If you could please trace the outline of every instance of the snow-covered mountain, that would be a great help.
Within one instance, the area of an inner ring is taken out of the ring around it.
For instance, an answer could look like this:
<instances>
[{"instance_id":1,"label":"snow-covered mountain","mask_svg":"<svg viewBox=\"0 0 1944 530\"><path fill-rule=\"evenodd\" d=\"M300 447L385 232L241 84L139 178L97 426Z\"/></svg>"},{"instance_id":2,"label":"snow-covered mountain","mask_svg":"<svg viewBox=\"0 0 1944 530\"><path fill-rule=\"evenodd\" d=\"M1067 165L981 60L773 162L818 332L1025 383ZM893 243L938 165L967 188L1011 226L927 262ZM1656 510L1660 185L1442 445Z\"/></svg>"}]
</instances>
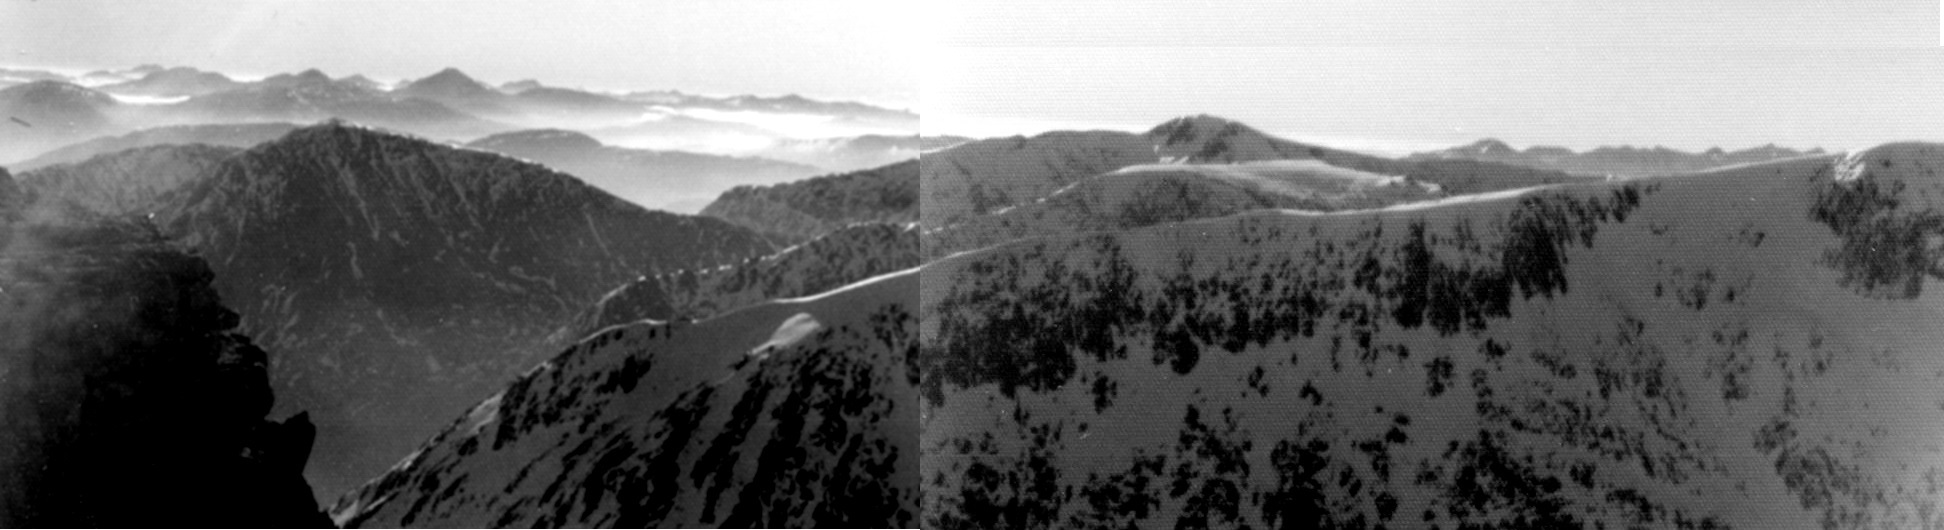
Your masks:
<instances>
[{"instance_id":1,"label":"snow-covered mountain","mask_svg":"<svg viewBox=\"0 0 1944 530\"><path fill-rule=\"evenodd\" d=\"M718 218L767 234L774 234L793 241L803 241L858 223L872 222L897 224L917 221L919 214L919 161L914 160L869 170L822 176L800 181L759 187L739 186L724 193L702 210L701 215Z\"/></svg>"},{"instance_id":2,"label":"snow-covered mountain","mask_svg":"<svg viewBox=\"0 0 1944 530\"><path fill-rule=\"evenodd\" d=\"M702 270L686 270L641 277L608 293L597 303L579 313L566 328L556 335L554 342L563 346L604 328L641 320L698 320L770 300L808 296L895 271L919 266L919 243L915 224L864 223L843 228L770 255Z\"/></svg>"},{"instance_id":3,"label":"snow-covered mountain","mask_svg":"<svg viewBox=\"0 0 1944 530\"><path fill-rule=\"evenodd\" d=\"M1938 509L1944 366L1944 296L1923 286L1944 273L1944 144L1896 144L1849 156L1801 158L1678 177L1552 185L1337 213L1268 210L1132 229L1025 239L927 264L920 274L922 525L933 528L1072 526L1276 527L1413 526L1929 527L1944 523Z\"/></svg>"},{"instance_id":4,"label":"snow-covered mountain","mask_svg":"<svg viewBox=\"0 0 1944 530\"><path fill-rule=\"evenodd\" d=\"M215 287L243 317L243 328L283 359L271 373L280 397L279 410L309 409L319 428L318 446L309 477L327 495L345 490L375 475L437 429L445 416L462 409L548 354L537 347L568 317L613 288L647 271L697 268L767 254L776 248L753 232L713 219L648 211L551 169L496 154L450 147L420 139L333 122L297 129L286 136L223 160L206 174L173 193L156 217L162 231L197 249L217 273Z\"/></svg>"},{"instance_id":5,"label":"snow-covered mountain","mask_svg":"<svg viewBox=\"0 0 1944 530\"><path fill-rule=\"evenodd\" d=\"M337 501L331 517L343 527L463 526L690 527L910 527L918 522L916 376L910 361L916 347L917 272L903 271L813 297L771 302L696 323L637 322L613 327L580 341L454 419L445 429L377 479Z\"/></svg>"},{"instance_id":6,"label":"snow-covered mountain","mask_svg":"<svg viewBox=\"0 0 1944 530\"><path fill-rule=\"evenodd\" d=\"M531 160L574 175L597 187L648 208L686 213L696 213L718 195L734 186L774 184L819 174L818 168L793 163L754 157L736 157L676 151L663 151L606 146L594 138L579 132L557 129L540 129L496 134L467 143L466 147L496 152Z\"/></svg>"},{"instance_id":7,"label":"snow-covered mountain","mask_svg":"<svg viewBox=\"0 0 1944 530\"><path fill-rule=\"evenodd\" d=\"M1278 139L1242 124L1214 116L1201 115L1173 119L1143 134L1108 131L1055 131L1031 137L1015 137L975 141L932 153L922 157L923 221L928 228L938 228L1036 200L1087 177L1145 164L1228 164L1282 160L1313 160L1339 168L1378 175L1399 176L1437 186L1445 194L1464 194L1578 180L1566 173L1467 160L1397 160Z\"/></svg>"},{"instance_id":8,"label":"snow-covered mountain","mask_svg":"<svg viewBox=\"0 0 1944 530\"><path fill-rule=\"evenodd\" d=\"M1380 175L1342 168L1311 159L1215 164L1149 164L1130 166L1108 173L1084 178L1038 200L997 210L924 233L924 251L928 259L1018 239L1117 230L1231 215L1259 209L1294 209L1318 212L1372 208L1445 197L1440 186L1399 176Z\"/></svg>"},{"instance_id":9,"label":"snow-covered mountain","mask_svg":"<svg viewBox=\"0 0 1944 530\"><path fill-rule=\"evenodd\" d=\"M1437 151L1413 154L1407 160L1465 159L1484 161L1598 176L1635 177L1684 173L1740 164L1764 162L1809 155L1824 154L1820 148L1801 151L1770 145L1732 151L1713 148L1701 153L1691 153L1663 147L1641 148L1626 146L1597 148L1583 153L1562 147L1534 146L1519 151L1500 140L1487 138L1470 144Z\"/></svg>"}]
</instances>

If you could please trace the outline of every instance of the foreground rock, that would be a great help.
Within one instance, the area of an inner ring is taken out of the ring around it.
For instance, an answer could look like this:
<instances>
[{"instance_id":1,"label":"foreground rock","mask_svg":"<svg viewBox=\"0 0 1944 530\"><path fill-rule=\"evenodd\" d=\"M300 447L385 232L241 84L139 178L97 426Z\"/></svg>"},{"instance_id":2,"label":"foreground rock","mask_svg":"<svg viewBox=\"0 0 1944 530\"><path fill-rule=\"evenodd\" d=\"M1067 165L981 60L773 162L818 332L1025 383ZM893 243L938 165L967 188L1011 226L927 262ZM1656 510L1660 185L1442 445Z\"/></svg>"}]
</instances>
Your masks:
<instances>
[{"instance_id":1,"label":"foreground rock","mask_svg":"<svg viewBox=\"0 0 1944 530\"><path fill-rule=\"evenodd\" d=\"M142 226L113 224L82 227L14 226L0 243L0 375L0 492L0 527L326 527L331 523L319 511L303 475L315 430L303 412L279 422L264 419L274 400L268 378L269 355L235 330L239 317L219 303L206 262L148 238Z\"/></svg>"}]
</instances>

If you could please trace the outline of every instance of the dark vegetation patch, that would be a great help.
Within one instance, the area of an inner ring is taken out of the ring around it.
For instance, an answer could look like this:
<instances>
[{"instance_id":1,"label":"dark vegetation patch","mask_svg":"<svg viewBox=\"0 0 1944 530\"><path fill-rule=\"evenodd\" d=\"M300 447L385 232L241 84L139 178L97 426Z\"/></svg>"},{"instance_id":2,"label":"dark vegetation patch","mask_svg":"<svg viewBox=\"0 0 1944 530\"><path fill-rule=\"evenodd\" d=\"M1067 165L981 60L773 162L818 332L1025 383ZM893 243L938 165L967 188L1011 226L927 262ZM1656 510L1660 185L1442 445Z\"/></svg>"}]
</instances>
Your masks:
<instances>
[{"instance_id":1,"label":"dark vegetation patch","mask_svg":"<svg viewBox=\"0 0 1944 530\"><path fill-rule=\"evenodd\" d=\"M1129 339L1143 337L1155 364L1185 376L1211 354L1239 352L1333 328L1357 340L1331 350L1349 349L1369 370L1385 357L1408 358L1409 351L1372 340L1388 320L1408 329L1428 325L1442 335L1481 331L1489 318L1507 318L1514 293L1527 298L1566 292L1566 248L1592 245L1599 223L1622 222L1642 198L1642 190L1630 184L1588 198L1559 192L1521 197L1499 227L1505 239L1495 245L1463 224L1448 234L1434 234L1420 221L1407 223L1403 237L1385 237L1382 223L1372 223L1366 233L1339 241L1296 238L1275 226L1245 225L1242 237L1265 246L1307 242L1309 247L1283 259L1247 253L1222 256L1214 274L1196 273L1197 253L1184 248L1173 271L1136 272L1114 234L1096 235L1072 243L1090 260L1069 267L1067 252L1048 243L1015 246L982 255L964 266L934 310L941 317L938 335L920 347L921 386L927 399L941 403L945 384L963 387L994 383L1009 398L1021 387L1037 392L1060 388L1073 377L1079 352L1101 362L1126 357ZM1439 258L1435 249L1450 249L1473 256L1469 267Z\"/></svg>"},{"instance_id":2,"label":"dark vegetation patch","mask_svg":"<svg viewBox=\"0 0 1944 530\"><path fill-rule=\"evenodd\" d=\"M1888 299L1912 299L1920 296L1925 278L1944 278L1944 213L1934 210L1902 211L1905 182L1896 180L1883 181L1866 175L1850 181L1828 183L1822 190L1811 212L1813 218L1832 229L1843 240L1838 247L1825 252L1823 262L1843 273L1842 284L1865 296Z\"/></svg>"}]
</instances>

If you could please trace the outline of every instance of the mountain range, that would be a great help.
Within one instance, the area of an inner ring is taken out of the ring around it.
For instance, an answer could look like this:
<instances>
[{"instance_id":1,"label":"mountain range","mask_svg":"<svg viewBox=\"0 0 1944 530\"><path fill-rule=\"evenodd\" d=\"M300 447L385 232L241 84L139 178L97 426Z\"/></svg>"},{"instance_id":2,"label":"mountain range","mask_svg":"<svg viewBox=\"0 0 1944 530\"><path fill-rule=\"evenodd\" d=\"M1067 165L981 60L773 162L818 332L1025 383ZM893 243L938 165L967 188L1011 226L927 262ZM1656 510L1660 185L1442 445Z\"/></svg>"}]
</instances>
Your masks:
<instances>
[{"instance_id":1,"label":"mountain range","mask_svg":"<svg viewBox=\"0 0 1944 530\"><path fill-rule=\"evenodd\" d=\"M756 157L739 157L686 152L623 148L603 145L599 140L580 132L556 129L541 129L496 134L466 143L466 147L495 152L531 160L568 173L631 202L659 210L688 213L695 213L724 191L734 186L780 183L821 173L816 167Z\"/></svg>"},{"instance_id":2,"label":"mountain range","mask_svg":"<svg viewBox=\"0 0 1944 530\"><path fill-rule=\"evenodd\" d=\"M851 102L813 100L799 96L701 96L672 91L611 93L530 83L504 88L493 87L451 67L421 78L383 84L358 74L334 78L316 69L277 74L253 82L194 68L145 65L133 69L98 71L76 76L38 70L0 69L0 112L13 119L0 132L0 160L23 160L54 148L100 136L120 135L152 127L273 122L311 123L335 117L446 141L465 141L492 134L529 129L562 128L588 133L605 142L628 147L691 150L723 155L759 156L772 146L795 162L832 170L860 169L871 161L908 158L916 153L901 142L845 141L852 137L916 134L918 117L910 112ZM821 149L801 149L800 142L826 145Z\"/></svg>"},{"instance_id":3,"label":"mountain range","mask_svg":"<svg viewBox=\"0 0 1944 530\"><path fill-rule=\"evenodd\" d=\"M1630 178L1692 172L1732 165L1772 161L1803 156L1824 154L1820 148L1801 151L1770 145L1734 151L1712 148L1701 153L1691 153L1663 147L1641 148L1626 146L1598 148L1581 153L1563 147L1533 146L1520 151L1497 139L1483 139L1468 145L1411 155L1406 159L1425 160L1463 159L1495 162L1526 167L1557 170L1576 174Z\"/></svg>"},{"instance_id":4,"label":"mountain range","mask_svg":"<svg viewBox=\"0 0 1944 530\"><path fill-rule=\"evenodd\" d=\"M721 221L646 210L554 170L519 160L337 122L298 128L276 140L244 150L195 144L142 147L22 173L18 185L69 216L152 217L157 228L208 259L217 276L212 285L242 316L242 329L285 360L273 365L271 379L281 397L278 413L308 409L319 427L317 449L307 473L320 492L335 494L374 476L435 428L443 418L544 357L543 341L573 314L612 288L645 272L697 268L770 253L777 247L763 236Z\"/></svg>"},{"instance_id":5,"label":"mountain range","mask_svg":"<svg viewBox=\"0 0 1944 530\"><path fill-rule=\"evenodd\" d=\"M192 300L233 307L236 315L182 328L226 344L219 373L248 372L249 411L219 433L257 432L258 461L280 472L261 506L287 506L299 471L344 527L460 526L1391 527L1943 527L1938 466L1940 297L1924 284L1944 277L1944 144L1893 144L1846 155L1772 148L1692 154L1663 149L1516 150L1496 141L1395 159L1285 140L1218 116L1184 116L1143 132L1067 131L997 139L919 137L910 113L807 98L592 92L526 80L493 87L454 69L394 84L308 71L249 81L157 66L71 78L2 70L0 96L69 131L0 174L0 221L28 221L107 226L191 253ZM669 152L644 142L715 135L750 143L717 153ZM781 132L802 125L894 129L909 118L911 130L810 138ZM8 379L10 396L54 391Z\"/></svg>"}]
</instances>

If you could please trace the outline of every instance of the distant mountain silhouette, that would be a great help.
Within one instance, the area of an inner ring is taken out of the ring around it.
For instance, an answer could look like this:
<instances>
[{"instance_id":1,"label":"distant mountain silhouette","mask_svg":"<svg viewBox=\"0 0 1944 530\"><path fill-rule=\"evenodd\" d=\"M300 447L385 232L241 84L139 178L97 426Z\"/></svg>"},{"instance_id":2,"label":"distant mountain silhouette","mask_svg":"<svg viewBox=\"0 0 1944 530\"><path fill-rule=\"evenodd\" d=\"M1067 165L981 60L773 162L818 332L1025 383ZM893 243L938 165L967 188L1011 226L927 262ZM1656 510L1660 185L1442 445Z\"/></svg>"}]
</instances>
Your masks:
<instances>
[{"instance_id":1,"label":"distant mountain silhouette","mask_svg":"<svg viewBox=\"0 0 1944 530\"><path fill-rule=\"evenodd\" d=\"M759 156L811 165L833 171L855 171L883 166L916 158L921 153L953 146L972 141L968 138L952 136L924 136L861 135L857 136L808 139L785 139L755 152Z\"/></svg>"},{"instance_id":2,"label":"distant mountain silhouette","mask_svg":"<svg viewBox=\"0 0 1944 530\"><path fill-rule=\"evenodd\" d=\"M1562 147L1534 146L1521 152L1496 139L1484 139L1469 145L1411 155L1408 160L1469 159L1598 176L1637 177L1691 172L1732 165L1770 161L1824 153L1820 148L1801 151L1770 145L1734 151L1713 148L1701 153L1690 153L1669 148L1603 147L1580 153Z\"/></svg>"},{"instance_id":3,"label":"distant mountain silhouette","mask_svg":"<svg viewBox=\"0 0 1944 530\"><path fill-rule=\"evenodd\" d=\"M101 134L111 126L111 116L118 104L113 98L101 92L63 81L37 81L0 89L0 115L6 118L0 122L0 160L20 160L51 148Z\"/></svg>"},{"instance_id":4,"label":"distant mountain silhouette","mask_svg":"<svg viewBox=\"0 0 1944 530\"><path fill-rule=\"evenodd\" d=\"M438 102L419 98L399 98L387 93L350 83L337 82L316 69L296 74L281 74L242 88L198 96L163 110L182 122L311 122L332 118L343 118L379 126L439 137L470 137L499 131L508 127L457 111Z\"/></svg>"},{"instance_id":5,"label":"distant mountain silhouette","mask_svg":"<svg viewBox=\"0 0 1944 530\"><path fill-rule=\"evenodd\" d=\"M117 94L170 97L177 96L197 96L236 88L244 84L216 72L208 72L186 67L176 67L151 72L138 79L99 87L100 90Z\"/></svg>"},{"instance_id":6,"label":"distant mountain silhouette","mask_svg":"<svg viewBox=\"0 0 1944 530\"><path fill-rule=\"evenodd\" d=\"M684 152L621 148L603 145L593 137L577 132L555 129L501 133L469 142L465 146L529 159L577 176L594 185L630 201L650 208L691 213L699 210L717 195L734 186L775 183L817 174L818 168L803 165L752 157L735 157Z\"/></svg>"}]
</instances>

